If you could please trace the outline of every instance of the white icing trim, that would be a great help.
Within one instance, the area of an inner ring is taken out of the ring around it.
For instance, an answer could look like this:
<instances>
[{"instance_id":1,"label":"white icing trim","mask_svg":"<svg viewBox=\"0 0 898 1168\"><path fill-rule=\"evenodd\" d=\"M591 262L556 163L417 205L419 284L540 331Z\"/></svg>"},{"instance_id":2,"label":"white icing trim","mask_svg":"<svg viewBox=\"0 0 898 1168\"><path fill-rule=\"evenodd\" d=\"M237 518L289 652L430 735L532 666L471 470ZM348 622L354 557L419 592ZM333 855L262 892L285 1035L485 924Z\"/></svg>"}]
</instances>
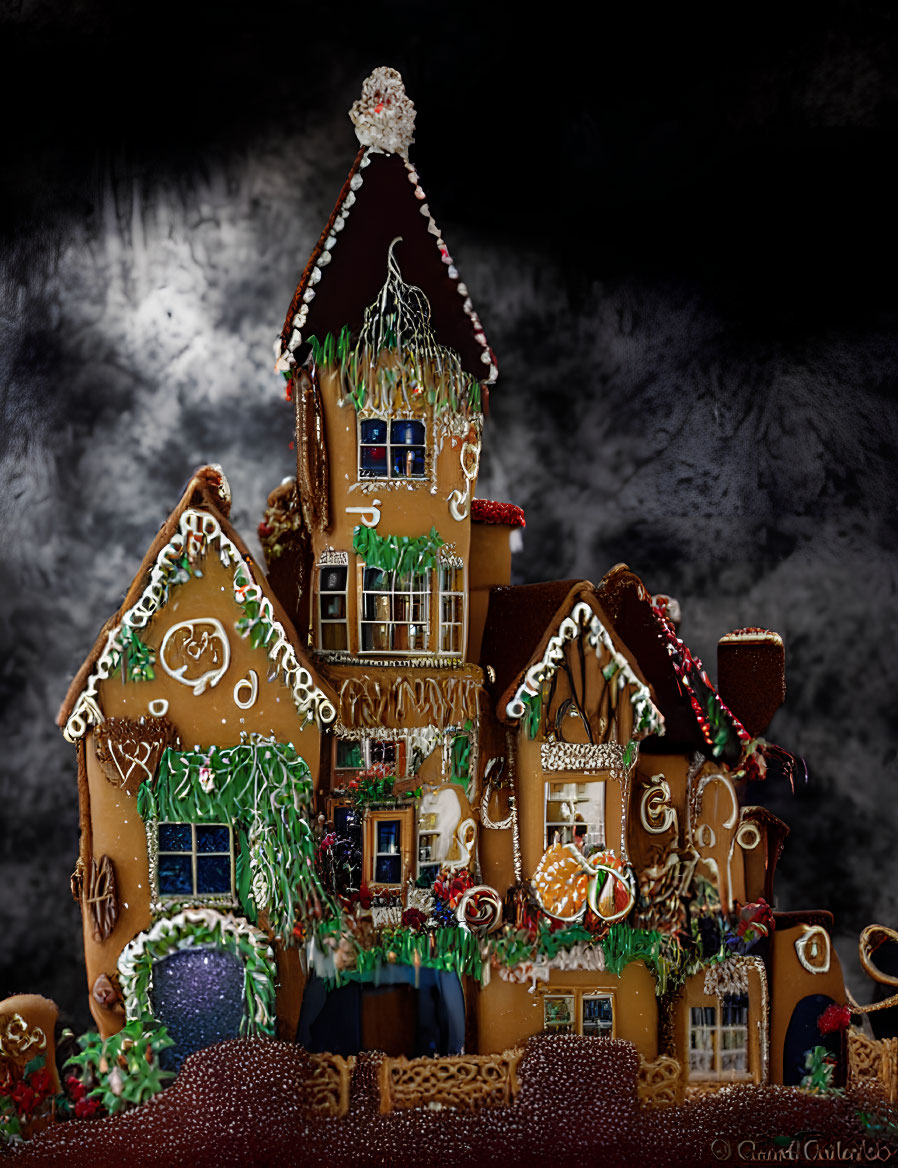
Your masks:
<instances>
[{"instance_id":1,"label":"white icing trim","mask_svg":"<svg viewBox=\"0 0 898 1168\"><path fill-rule=\"evenodd\" d=\"M275 616L273 606L254 579L252 568L231 539L226 536L217 518L209 512L188 508L181 514L178 530L158 554L147 585L135 604L123 614L121 622L111 630L98 660L77 700L63 732L66 739L73 743L83 736L91 726L105 720L97 702L99 683L115 672L115 659L119 652L118 637L123 627L142 630L168 600L170 562L180 558L190 535L202 534L209 544L217 543L220 560L225 567L234 566L234 591L237 602L242 605L247 599L255 599L259 605L261 618L271 626L271 634L265 647L269 659L284 685L290 690L298 713L321 727L334 721L337 711L324 692L318 688L311 674L299 661L285 629ZM241 586L235 581L244 572L251 582Z\"/></svg>"},{"instance_id":2,"label":"white icing trim","mask_svg":"<svg viewBox=\"0 0 898 1168\"><path fill-rule=\"evenodd\" d=\"M609 634L590 605L581 600L560 624L558 633L550 638L542 658L528 669L522 682L505 708L508 717L518 721L526 711L524 698L539 695L543 682L557 671L563 659L565 644L587 633L588 642L599 658L602 649L606 650L619 671L619 684L630 684L630 700L634 710L634 721L638 725L644 713L648 713L648 733L664 734L664 718L652 701L648 687L637 677L625 656L617 651Z\"/></svg>"}]
</instances>

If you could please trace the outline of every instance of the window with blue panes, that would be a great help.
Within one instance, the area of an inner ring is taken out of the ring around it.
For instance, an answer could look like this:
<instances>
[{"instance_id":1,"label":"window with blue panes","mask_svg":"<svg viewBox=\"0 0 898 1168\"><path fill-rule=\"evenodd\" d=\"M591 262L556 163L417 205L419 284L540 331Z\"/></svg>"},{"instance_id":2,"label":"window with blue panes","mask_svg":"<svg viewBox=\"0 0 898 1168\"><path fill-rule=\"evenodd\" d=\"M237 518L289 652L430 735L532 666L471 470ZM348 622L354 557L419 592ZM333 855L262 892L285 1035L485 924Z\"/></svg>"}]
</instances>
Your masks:
<instances>
[{"instance_id":1,"label":"window with blue panes","mask_svg":"<svg viewBox=\"0 0 898 1168\"><path fill-rule=\"evenodd\" d=\"M157 879L159 896L169 897L233 896L233 835L230 826L225 824L159 823L157 827Z\"/></svg>"},{"instance_id":2,"label":"window with blue panes","mask_svg":"<svg viewBox=\"0 0 898 1168\"><path fill-rule=\"evenodd\" d=\"M413 419L388 420L379 418L363 419L359 424L359 474L361 478L424 478L426 471L426 434L424 422Z\"/></svg>"}]
</instances>

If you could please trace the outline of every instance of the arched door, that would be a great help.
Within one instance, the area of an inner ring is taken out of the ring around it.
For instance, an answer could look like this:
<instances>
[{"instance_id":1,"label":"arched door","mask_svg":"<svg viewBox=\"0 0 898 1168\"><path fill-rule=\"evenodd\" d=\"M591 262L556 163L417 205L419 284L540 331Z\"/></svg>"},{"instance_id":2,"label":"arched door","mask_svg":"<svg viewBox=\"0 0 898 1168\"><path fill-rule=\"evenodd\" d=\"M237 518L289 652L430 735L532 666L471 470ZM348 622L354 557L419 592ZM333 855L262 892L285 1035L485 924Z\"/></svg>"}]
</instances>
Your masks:
<instances>
[{"instance_id":1,"label":"arched door","mask_svg":"<svg viewBox=\"0 0 898 1168\"><path fill-rule=\"evenodd\" d=\"M831 997L821 994L814 994L802 998L794 1008L784 1042L783 1059L783 1084L788 1085L799 1085L806 1073L805 1058L807 1052L817 1046L823 1046L839 1061L841 1057L841 1030L821 1035L817 1023L820 1016L828 1006L835 1003Z\"/></svg>"}]
</instances>

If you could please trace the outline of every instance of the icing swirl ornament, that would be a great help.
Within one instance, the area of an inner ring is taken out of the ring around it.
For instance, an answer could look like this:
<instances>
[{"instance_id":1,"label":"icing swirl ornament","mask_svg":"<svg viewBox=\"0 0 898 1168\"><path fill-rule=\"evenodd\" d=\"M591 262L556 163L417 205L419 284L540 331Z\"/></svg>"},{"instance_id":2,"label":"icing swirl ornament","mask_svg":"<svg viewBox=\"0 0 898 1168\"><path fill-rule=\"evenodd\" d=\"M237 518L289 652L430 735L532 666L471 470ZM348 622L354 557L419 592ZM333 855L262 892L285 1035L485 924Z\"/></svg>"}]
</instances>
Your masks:
<instances>
[{"instance_id":1,"label":"icing swirl ornament","mask_svg":"<svg viewBox=\"0 0 898 1168\"><path fill-rule=\"evenodd\" d=\"M497 891L488 885L477 885L465 891L459 900L456 910L456 918L461 926L478 935L485 935L496 931L502 923L502 899Z\"/></svg>"}]
</instances>

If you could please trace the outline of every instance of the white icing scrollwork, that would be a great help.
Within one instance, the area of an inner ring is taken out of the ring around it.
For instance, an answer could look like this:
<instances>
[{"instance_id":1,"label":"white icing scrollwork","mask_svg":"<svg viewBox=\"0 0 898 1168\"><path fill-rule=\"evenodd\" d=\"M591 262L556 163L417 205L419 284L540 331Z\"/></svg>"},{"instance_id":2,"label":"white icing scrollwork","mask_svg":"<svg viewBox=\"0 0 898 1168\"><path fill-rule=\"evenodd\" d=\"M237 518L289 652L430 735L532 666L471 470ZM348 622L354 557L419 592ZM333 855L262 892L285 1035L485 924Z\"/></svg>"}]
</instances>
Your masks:
<instances>
[{"instance_id":1,"label":"white icing scrollwork","mask_svg":"<svg viewBox=\"0 0 898 1168\"><path fill-rule=\"evenodd\" d=\"M795 950L799 961L803 968L813 974L822 974L828 972L830 967L831 953L830 937L822 926L810 926L795 942Z\"/></svg>"},{"instance_id":2,"label":"white icing scrollwork","mask_svg":"<svg viewBox=\"0 0 898 1168\"><path fill-rule=\"evenodd\" d=\"M461 927L479 935L491 934L501 926L503 917L503 902L498 892L489 885L477 885L464 892L459 901L456 911L456 917Z\"/></svg>"},{"instance_id":3,"label":"white icing scrollwork","mask_svg":"<svg viewBox=\"0 0 898 1168\"><path fill-rule=\"evenodd\" d=\"M757 825L750 821L744 821L740 825L736 834L736 842L745 850L752 850L757 847L761 840L761 833Z\"/></svg>"},{"instance_id":4,"label":"white icing scrollwork","mask_svg":"<svg viewBox=\"0 0 898 1168\"><path fill-rule=\"evenodd\" d=\"M259 687L258 676L255 670L250 669L248 675L237 682L234 687L233 698L236 705L241 709L250 709L257 700Z\"/></svg>"},{"instance_id":5,"label":"white icing scrollwork","mask_svg":"<svg viewBox=\"0 0 898 1168\"><path fill-rule=\"evenodd\" d=\"M649 784L644 789L640 806L640 818L643 828L651 834L662 834L677 826L677 814L670 802L671 792L669 784L661 774L653 776Z\"/></svg>"},{"instance_id":6,"label":"white icing scrollwork","mask_svg":"<svg viewBox=\"0 0 898 1168\"><path fill-rule=\"evenodd\" d=\"M169 707L169 703L168 699L160 698L162 699L155 699L149 702L148 707L149 712L152 716L163 717L167 712Z\"/></svg>"},{"instance_id":7,"label":"white icing scrollwork","mask_svg":"<svg viewBox=\"0 0 898 1168\"><path fill-rule=\"evenodd\" d=\"M460 466L466 482L464 491L454 490L449 495L448 502L450 513L456 521L463 521L469 515L472 485L477 478L481 446L479 433L473 442L469 439L463 442L460 453Z\"/></svg>"},{"instance_id":8,"label":"white icing scrollwork","mask_svg":"<svg viewBox=\"0 0 898 1168\"><path fill-rule=\"evenodd\" d=\"M216 686L226 671L230 662L230 646L226 631L220 621L212 617L204 617L181 622L170 627L166 633L160 648L160 659L165 672L176 681L191 687L195 696L200 696L207 688Z\"/></svg>"},{"instance_id":9,"label":"white icing scrollwork","mask_svg":"<svg viewBox=\"0 0 898 1168\"><path fill-rule=\"evenodd\" d=\"M374 498L369 506L349 507L344 508L347 514L358 514L361 524L373 528L379 523L381 516L380 508L381 504L381 499Z\"/></svg>"},{"instance_id":10,"label":"white icing scrollwork","mask_svg":"<svg viewBox=\"0 0 898 1168\"><path fill-rule=\"evenodd\" d=\"M698 825L695 834L695 842L698 847L713 847L716 843L716 834L709 823L703 822Z\"/></svg>"}]
</instances>

